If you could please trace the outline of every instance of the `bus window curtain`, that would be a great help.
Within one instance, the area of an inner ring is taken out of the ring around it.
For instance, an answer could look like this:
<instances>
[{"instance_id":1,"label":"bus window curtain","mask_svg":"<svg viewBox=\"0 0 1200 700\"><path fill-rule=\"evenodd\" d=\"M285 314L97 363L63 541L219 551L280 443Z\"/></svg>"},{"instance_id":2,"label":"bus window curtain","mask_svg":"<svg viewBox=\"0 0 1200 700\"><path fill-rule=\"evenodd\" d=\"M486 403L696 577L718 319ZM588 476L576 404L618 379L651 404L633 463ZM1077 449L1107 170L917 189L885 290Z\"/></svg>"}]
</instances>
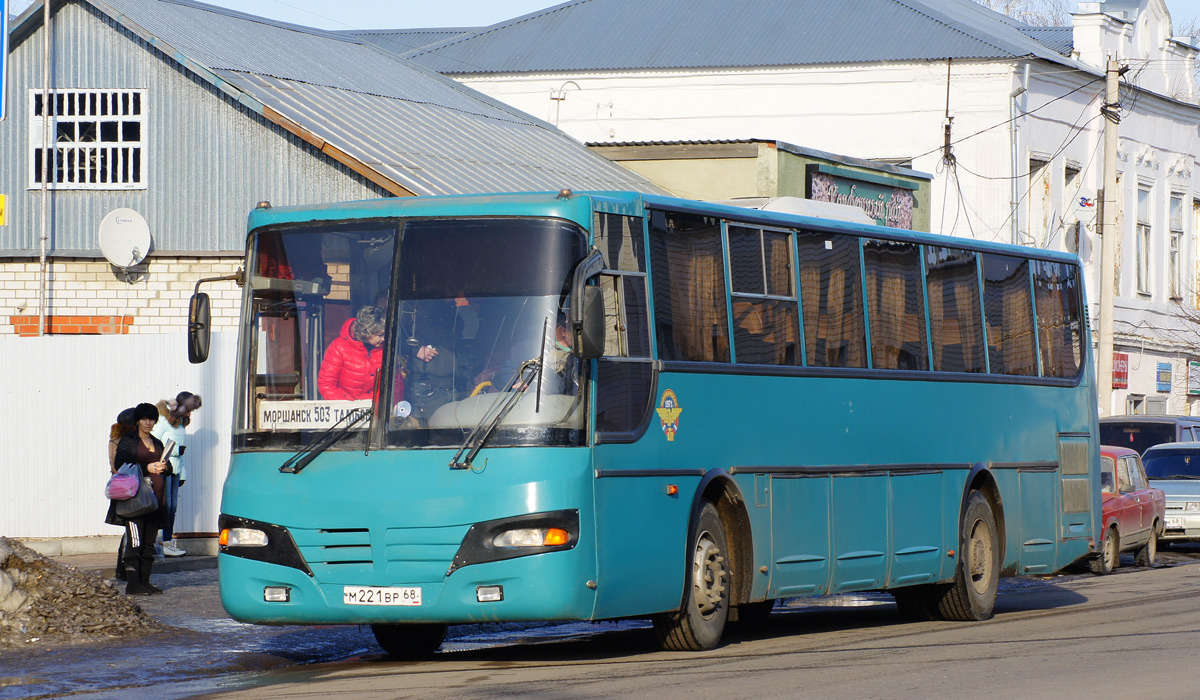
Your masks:
<instances>
[{"instance_id":1,"label":"bus window curtain","mask_svg":"<svg viewBox=\"0 0 1200 700\"><path fill-rule=\"evenodd\" d=\"M672 270L671 281L673 302L677 311L675 315L676 341L681 359L693 361L724 362L729 361L729 348L725 301L724 268L719 240L714 236L681 236L667 238L667 252Z\"/></svg>"},{"instance_id":2,"label":"bus window curtain","mask_svg":"<svg viewBox=\"0 0 1200 700\"><path fill-rule=\"evenodd\" d=\"M903 340L901 329L907 330L908 325L903 306L905 301L903 280L896 274L868 270L867 280L868 296L870 302L872 355L873 367L884 369L897 369L899 365L899 357Z\"/></svg>"},{"instance_id":3,"label":"bus window curtain","mask_svg":"<svg viewBox=\"0 0 1200 700\"><path fill-rule=\"evenodd\" d=\"M805 348L809 365L820 365L816 360L818 353L818 346L820 338L824 337L823 324L820 315L820 271L818 265L804 265L801 271L801 289L805 335Z\"/></svg>"}]
</instances>

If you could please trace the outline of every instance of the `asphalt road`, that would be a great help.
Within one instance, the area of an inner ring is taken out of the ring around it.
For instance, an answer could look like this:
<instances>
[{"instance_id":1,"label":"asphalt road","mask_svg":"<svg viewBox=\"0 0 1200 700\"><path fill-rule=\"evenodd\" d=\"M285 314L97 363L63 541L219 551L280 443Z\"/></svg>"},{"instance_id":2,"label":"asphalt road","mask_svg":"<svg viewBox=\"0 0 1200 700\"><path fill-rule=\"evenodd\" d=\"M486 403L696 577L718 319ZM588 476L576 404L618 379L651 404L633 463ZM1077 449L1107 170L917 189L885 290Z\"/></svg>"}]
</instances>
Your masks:
<instances>
[{"instance_id":1,"label":"asphalt road","mask_svg":"<svg viewBox=\"0 0 1200 700\"><path fill-rule=\"evenodd\" d=\"M1097 578L1087 573L1003 580L995 618L982 623L904 622L886 594L795 600L773 614L764 627L749 634L729 633L725 646L708 653L661 653L645 622L537 626L509 625L452 628L451 637L432 661L404 663L387 661L366 627L261 627L233 622L220 609L214 571L182 572L155 578L168 593L145 599L147 610L170 628L146 637L59 648L31 647L0 653L0 698L154 699L299 700L345 694L358 700L406 698L757 698L1129 698L1197 698L1193 660L1200 657L1200 547L1165 552L1156 570L1134 568L1130 555L1113 575Z\"/></svg>"},{"instance_id":2,"label":"asphalt road","mask_svg":"<svg viewBox=\"0 0 1200 700\"><path fill-rule=\"evenodd\" d=\"M407 698L645 698L691 700L698 698L1035 698L1197 698L1194 662L1200 655L1200 566L1195 555L1167 557L1177 565L1150 570L1127 567L1105 578L1081 574L1042 579L1006 580L994 619L982 623L902 622L886 596L851 606L812 606L798 601L772 615L765 628L705 654L660 652L646 627L565 639L548 644L521 644L439 655L432 661L396 664L376 656L270 672L256 679L255 686L204 696L229 700L297 700L342 695L360 700Z\"/></svg>"}]
</instances>

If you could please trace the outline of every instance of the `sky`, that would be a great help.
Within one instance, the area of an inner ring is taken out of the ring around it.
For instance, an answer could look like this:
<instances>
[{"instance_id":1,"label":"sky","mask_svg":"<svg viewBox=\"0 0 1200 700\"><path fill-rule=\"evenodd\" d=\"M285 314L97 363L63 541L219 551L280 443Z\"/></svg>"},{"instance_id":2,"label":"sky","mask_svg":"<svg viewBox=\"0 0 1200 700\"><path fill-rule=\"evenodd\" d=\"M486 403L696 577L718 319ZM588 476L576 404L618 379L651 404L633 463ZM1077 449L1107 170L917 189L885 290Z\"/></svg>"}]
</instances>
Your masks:
<instances>
[{"instance_id":1,"label":"sky","mask_svg":"<svg viewBox=\"0 0 1200 700\"><path fill-rule=\"evenodd\" d=\"M486 26L558 4L555 0L425 0L275 0L207 0L208 3L277 20L326 29L386 29L440 27L469 27ZM1176 25L1200 17L1200 0L1165 0ZM16 12L29 5L32 0L9 0L12 11Z\"/></svg>"}]
</instances>

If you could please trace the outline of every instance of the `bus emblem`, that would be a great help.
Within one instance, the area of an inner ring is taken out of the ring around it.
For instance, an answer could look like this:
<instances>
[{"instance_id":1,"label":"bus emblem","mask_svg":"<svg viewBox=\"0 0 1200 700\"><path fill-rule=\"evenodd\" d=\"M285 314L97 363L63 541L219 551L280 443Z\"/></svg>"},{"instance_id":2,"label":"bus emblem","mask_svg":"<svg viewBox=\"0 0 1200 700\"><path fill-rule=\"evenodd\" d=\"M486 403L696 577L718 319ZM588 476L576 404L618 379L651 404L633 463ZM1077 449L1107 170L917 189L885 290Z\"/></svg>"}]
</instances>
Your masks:
<instances>
[{"instance_id":1,"label":"bus emblem","mask_svg":"<svg viewBox=\"0 0 1200 700\"><path fill-rule=\"evenodd\" d=\"M656 409L661 421L663 431L669 441L674 441L679 425L679 419L682 409L678 404L675 393L670 389L666 389L663 394L660 403L660 407Z\"/></svg>"}]
</instances>

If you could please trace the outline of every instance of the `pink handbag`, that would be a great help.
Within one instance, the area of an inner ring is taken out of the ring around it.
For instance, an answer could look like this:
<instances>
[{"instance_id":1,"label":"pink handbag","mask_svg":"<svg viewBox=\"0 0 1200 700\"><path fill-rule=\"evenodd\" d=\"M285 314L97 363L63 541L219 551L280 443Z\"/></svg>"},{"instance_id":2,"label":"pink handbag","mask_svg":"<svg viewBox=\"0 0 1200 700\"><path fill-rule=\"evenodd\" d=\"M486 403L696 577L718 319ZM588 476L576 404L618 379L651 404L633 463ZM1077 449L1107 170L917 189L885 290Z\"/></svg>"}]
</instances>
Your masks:
<instances>
[{"instance_id":1,"label":"pink handbag","mask_svg":"<svg viewBox=\"0 0 1200 700\"><path fill-rule=\"evenodd\" d=\"M112 475L105 486L105 497L111 500L128 500L138 493L140 482L139 470L136 464L128 464L121 467L118 472Z\"/></svg>"}]
</instances>

